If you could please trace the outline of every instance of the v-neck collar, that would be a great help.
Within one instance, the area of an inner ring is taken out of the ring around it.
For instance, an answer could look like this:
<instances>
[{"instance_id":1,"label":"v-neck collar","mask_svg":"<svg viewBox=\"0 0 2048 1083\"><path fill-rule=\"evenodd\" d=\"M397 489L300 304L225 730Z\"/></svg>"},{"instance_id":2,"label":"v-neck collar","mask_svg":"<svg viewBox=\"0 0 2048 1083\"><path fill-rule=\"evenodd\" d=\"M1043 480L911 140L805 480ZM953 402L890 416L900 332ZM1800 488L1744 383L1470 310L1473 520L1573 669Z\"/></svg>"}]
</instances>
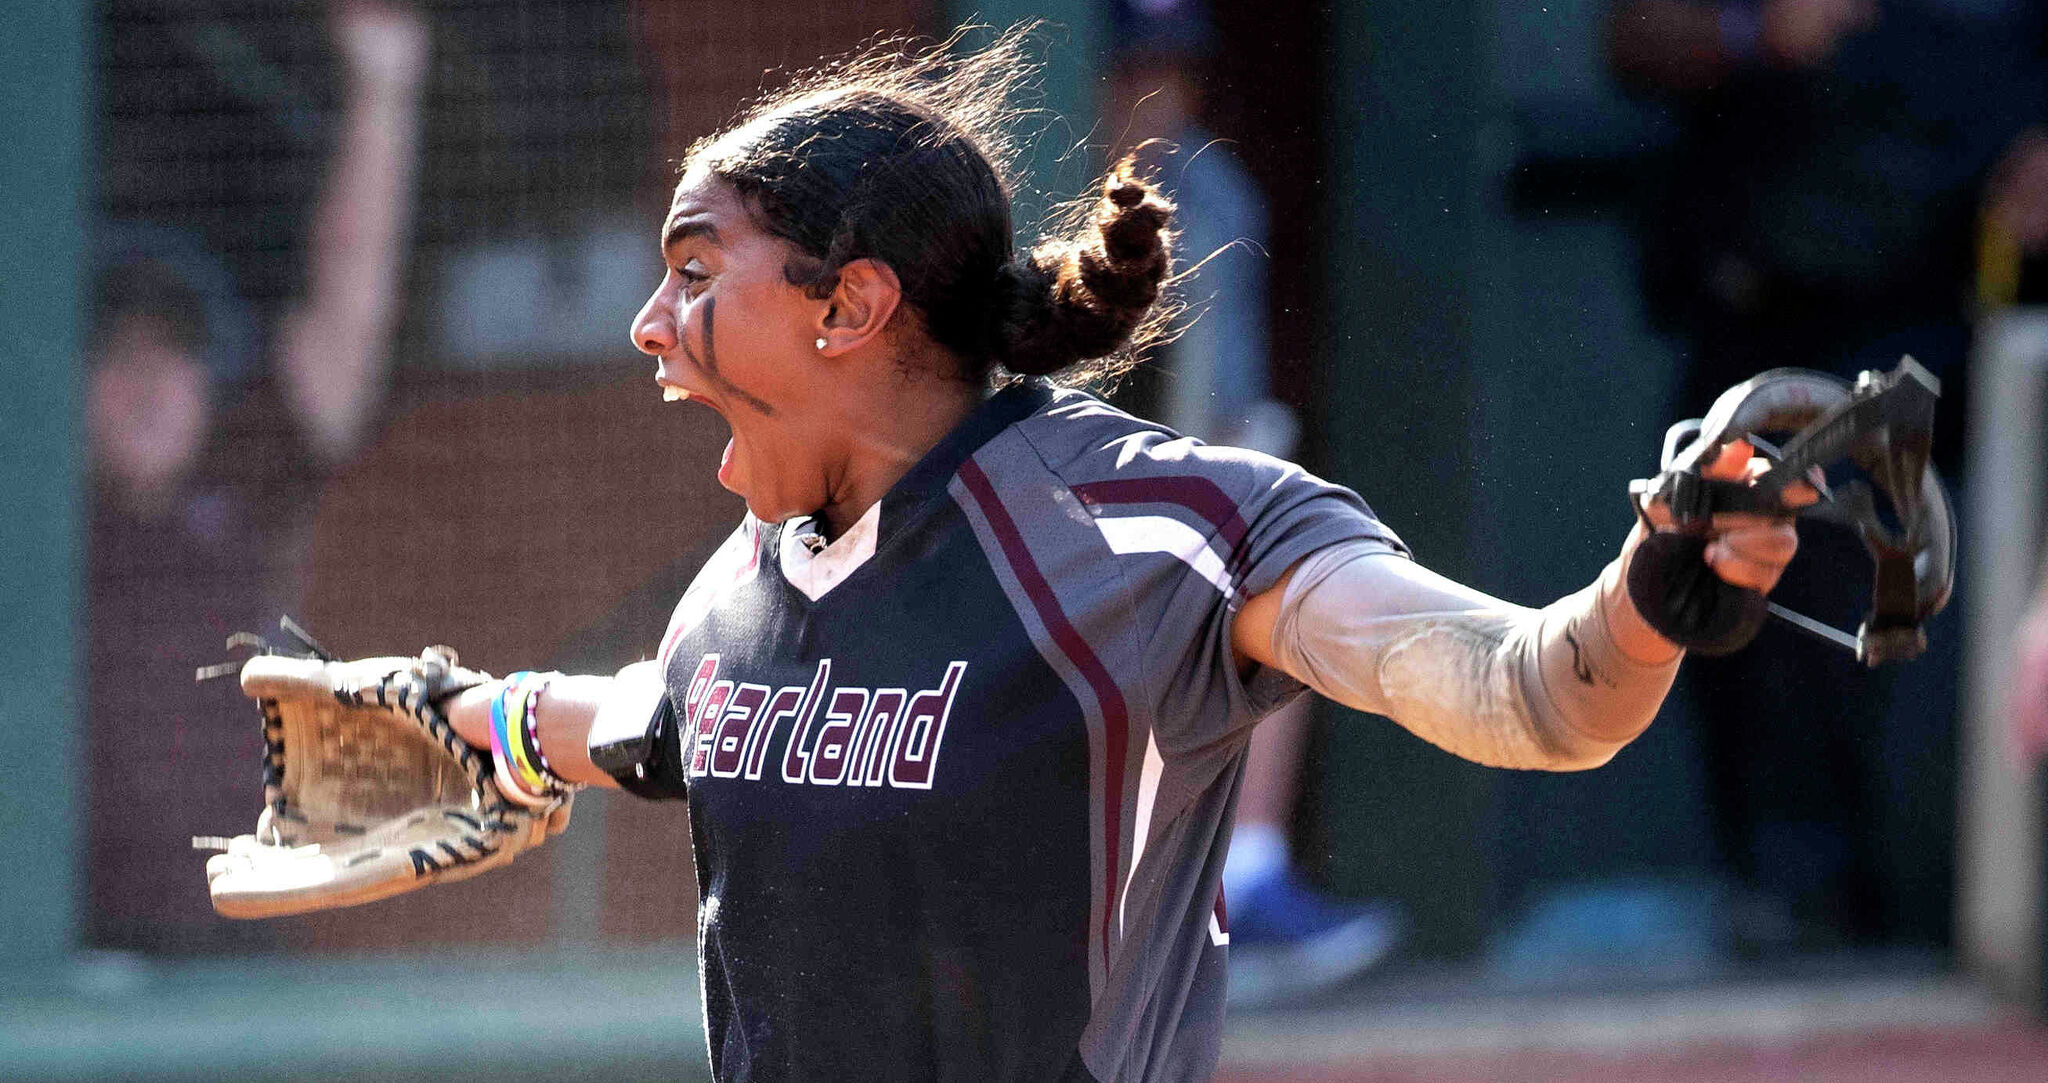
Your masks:
<instances>
[{"instance_id":1,"label":"v-neck collar","mask_svg":"<svg viewBox=\"0 0 2048 1083\"><path fill-rule=\"evenodd\" d=\"M816 516L806 516L786 521L778 539L778 562L785 580L814 603L872 558L877 548L880 502L869 508L851 528L826 546L816 532Z\"/></svg>"}]
</instances>

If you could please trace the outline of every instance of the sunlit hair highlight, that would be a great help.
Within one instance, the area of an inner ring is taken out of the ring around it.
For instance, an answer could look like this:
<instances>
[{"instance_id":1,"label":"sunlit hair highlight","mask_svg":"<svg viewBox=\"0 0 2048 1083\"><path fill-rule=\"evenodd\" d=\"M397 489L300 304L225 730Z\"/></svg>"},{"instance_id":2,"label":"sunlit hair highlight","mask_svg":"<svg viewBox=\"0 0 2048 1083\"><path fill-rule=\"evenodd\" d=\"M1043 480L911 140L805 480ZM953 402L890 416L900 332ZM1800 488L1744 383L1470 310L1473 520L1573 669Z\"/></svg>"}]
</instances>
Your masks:
<instances>
[{"instance_id":1,"label":"sunlit hair highlight","mask_svg":"<svg viewBox=\"0 0 2048 1083\"><path fill-rule=\"evenodd\" d=\"M730 127L693 145L683 163L730 184L766 231L789 242L795 254L784 270L789 281L821 299L830 293L847 263L868 257L890 265L924 334L958 360L961 378L980 380L1002 371L1095 383L1115 377L1165 328L1174 307L1161 296L1169 281L1172 203L1127 159L1115 165L1094 194L1055 211L1034 248L1014 251L1012 211L1028 96L1036 93L1035 25L1022 23L977 50L961 50L967 27L935 46L891 38L805 73L743 110Z\"/></svg>"}]
</instances>

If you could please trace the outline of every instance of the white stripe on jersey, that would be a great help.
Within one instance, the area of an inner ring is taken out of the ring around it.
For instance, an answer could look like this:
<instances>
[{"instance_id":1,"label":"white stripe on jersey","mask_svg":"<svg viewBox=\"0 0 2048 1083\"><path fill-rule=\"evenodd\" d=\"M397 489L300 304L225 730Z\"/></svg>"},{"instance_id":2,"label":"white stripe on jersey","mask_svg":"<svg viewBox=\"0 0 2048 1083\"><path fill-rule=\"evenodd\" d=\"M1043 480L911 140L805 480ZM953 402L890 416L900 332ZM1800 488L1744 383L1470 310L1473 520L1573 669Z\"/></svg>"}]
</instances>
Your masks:
<instances>
[{"instance_id":1,"label":"white stripe on jersey","mask_svg":"<svg viewBox=\"0 0 2048 1083\"><path fill-rule=\"evenodd\" d=\"M1130 887L1143 856L1164 764L1155 735L1148 731L1146 753L1141 772L1132 831L1132 855L1118 906L1118 920L1119 936L1123 934Z\"/></svg>"},{"instance_id":2,"label":"white stripe on jersey","mask_svg":"<svg viewBox=\"0 0 2048 1083\"><path fill-rule=\"evenodd\" d=\"M1234 592L1224 561L1209 546L1206 538L1187 524L1167 516L1099 516L1095 523L1113 552L1122 555L1145 553L1166 553L1176 557L1218 588L1226 600L1232 598Z\"/></svg>"}]
</instances>

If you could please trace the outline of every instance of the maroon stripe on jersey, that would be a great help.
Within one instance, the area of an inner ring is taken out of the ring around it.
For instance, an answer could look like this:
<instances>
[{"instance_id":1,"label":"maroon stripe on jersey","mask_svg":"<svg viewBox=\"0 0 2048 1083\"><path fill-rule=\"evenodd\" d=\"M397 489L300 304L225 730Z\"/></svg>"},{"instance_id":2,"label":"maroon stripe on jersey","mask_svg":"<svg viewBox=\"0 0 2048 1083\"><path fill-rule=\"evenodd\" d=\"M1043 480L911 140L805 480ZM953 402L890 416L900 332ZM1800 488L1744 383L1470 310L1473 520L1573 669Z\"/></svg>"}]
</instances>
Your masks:
<instances>
[{"instance_id":1,"label":"maroon stripe on jersey","mask_svg":"<svg viewBox=\"0 0 2048 1083\"><path fill-rule=\"evenodd\" d=\"M1072 490L1085 504L1096 505L1151 503L1175 504L1186 508L1210 523L1233 549L1242 541L1248 529L1234 500L1210 479L1197 476L1167 476L1108 480L1075 485Z\"/></svg>"},{"instance_id":2,"label":"maroon stripe on jersey","mask_svg":"<svg viewBox=\"0 0 2048 1083\"><path fill-rule=\"evenodd\" d=\"M1210 479L1198 476L1166 476L1107 480L1075 485L1072 492L1090 507L1152 503L1178 505L1210 523L1226 545L1225 564L1234 586L1242 579L1244 553L1241 544L1248 530L1235 501Z\"/></svg>"},{"instance_id":3,"label":"maroon stripe on jersey","mask_svg":"<svg viewBox=\"0 0 2048 1083\"><path fill-rule=\"evenodd\" d=\"M970 459L961 464L958 475L976 501L997 538L1014 575L1031 600L1050 636L1092 688L1103 714L1105 735L1105 777L1103 819L1105 845L1104 900L1102 939L1105 968L1108 964L1111 917L1116 911L1119 882L1117 874L1121 848L1121 803L1124 769L1128 751L1128 714L1125 702L1110 673L1071 623L985 473Z\"/></svg>"}]
</instances>

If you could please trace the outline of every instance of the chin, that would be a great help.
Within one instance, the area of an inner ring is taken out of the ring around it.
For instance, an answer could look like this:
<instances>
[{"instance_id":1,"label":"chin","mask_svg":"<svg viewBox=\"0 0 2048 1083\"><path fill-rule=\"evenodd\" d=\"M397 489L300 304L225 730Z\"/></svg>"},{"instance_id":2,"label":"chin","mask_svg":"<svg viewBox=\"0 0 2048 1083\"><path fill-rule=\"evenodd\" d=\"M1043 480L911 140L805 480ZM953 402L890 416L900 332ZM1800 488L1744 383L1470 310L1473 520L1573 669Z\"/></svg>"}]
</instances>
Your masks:
<instances>
[{"instance_id":1,"label":"chin","mask_svg":"<svg viewBox=\"0 0 2048 1083\"><path fill-rule=\"evenodd\" d=\"M743 484L729 484L725 487L742 498L750 515L764 523L776 523L790 517L793 513L782 506L785 502L774 500L767 495L748 491Z\"/></svg>"},{"instance_id":2,"label":"chin","mask_svg":"<svg viewBox=\"0 0 2048 1083\"><path fill-rule=\"evenodd\" d=\"M820 504L806 504L786 494L750 492L741 487L736 486L731 489L743 499L750 514L763 523L772 524L811 514L819 509Z\"/></svg>"}]
</instances>

